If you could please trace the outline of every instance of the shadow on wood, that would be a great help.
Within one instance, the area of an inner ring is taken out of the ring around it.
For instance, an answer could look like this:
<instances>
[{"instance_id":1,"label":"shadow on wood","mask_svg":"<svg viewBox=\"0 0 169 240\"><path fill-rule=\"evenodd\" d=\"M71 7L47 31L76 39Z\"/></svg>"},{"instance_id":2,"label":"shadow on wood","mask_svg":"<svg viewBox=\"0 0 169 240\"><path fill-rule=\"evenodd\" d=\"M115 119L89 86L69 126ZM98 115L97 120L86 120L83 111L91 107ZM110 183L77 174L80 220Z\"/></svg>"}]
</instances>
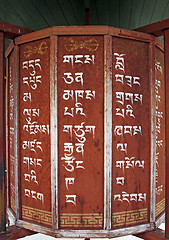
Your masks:
<instances>
[{"instance_id":1,"label":"shadow on wood","mask_svg":"<svg viewBox=\"0 0 169 240\"><path fill-rule=\"evenodd\" d=\"M25 229L19 228L15 226L11 226L7 228L5 233L4 234L0 234L0 240L11 239L13 240L23 237L35 234L35 232Z\"/></svg>"},{"instance_id":2,"label":"shadow on wood","mask_svg":"<svg viewBox=\"0 0 169 240\"><path fill-rule=\"evenodd\" d=\"M167 239L169 238L165 238L165 233L164 231L160 229L156 229L155 231L142 233L135 235L137 237L147 240L162 240Z\"/></svg>"}]
</instances>

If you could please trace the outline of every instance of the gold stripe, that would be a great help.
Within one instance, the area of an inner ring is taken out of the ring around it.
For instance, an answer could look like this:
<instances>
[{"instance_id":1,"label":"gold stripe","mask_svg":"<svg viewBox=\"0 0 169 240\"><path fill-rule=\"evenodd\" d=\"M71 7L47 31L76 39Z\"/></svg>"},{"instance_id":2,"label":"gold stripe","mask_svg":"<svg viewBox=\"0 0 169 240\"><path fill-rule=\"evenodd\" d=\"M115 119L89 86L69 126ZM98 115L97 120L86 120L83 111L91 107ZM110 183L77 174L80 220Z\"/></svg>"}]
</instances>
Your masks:
<instances>
[{"instance_id":1,"label":"gold stripe","mask_svg":"<svg viewBox=\"0 0 169 240\"><path fill-rule=\"evenodd\" d=\"M157 203L156 206L156 213L155 211L156 217L162 213L165 209L165 197L164 199Z\"/></svg>"},{"instance_id":2,"label":"gold stripe","mask_svg":"<svg viewBox=\"0 0 169 240\"><path fill-rule=\"evenodd\" d=\"M46 224L48 225L52 225L52 216L51 212L46 211L42 210L29 207L26 206L22 206L22 217L27 220L34 221L40 223Z\"/></svg>"},{"instance_id":3,"label":"gold stripe","mask_svg":"<svg viewBox=\"0 0 169 240\"><path fill-rule=\"evenodd\" d=\"M112 218L112 223L113 227L120 226L135 224L146 222L148 221L148 215L147 210L148 212L147 208L138 210L130 211L129 211L117 213L113 213Z\"/></svg>"},{"instance_id":4,"label":"gold stripe","mask_svg":"<svg viewBox=\"0 0 169 240\"><path fill-rule=\"evenodd\" d=\"M102 214L60 214L60 226L61 228L68 227L83 227L87 228L96 227L102 227L102 221L103 223Z\"/></svg>"}]
</instances>

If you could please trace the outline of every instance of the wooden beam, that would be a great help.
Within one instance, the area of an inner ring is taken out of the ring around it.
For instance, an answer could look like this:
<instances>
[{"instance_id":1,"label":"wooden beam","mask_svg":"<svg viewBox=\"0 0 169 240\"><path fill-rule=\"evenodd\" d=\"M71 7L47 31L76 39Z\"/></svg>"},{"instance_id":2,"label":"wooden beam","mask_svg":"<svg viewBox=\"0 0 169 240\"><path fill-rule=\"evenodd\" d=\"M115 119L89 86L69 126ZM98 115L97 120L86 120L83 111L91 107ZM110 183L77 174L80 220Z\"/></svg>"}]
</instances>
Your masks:
<instances>
[{"instance_id":1,"label":"wooden beam","mask_svg":"<svg viewBox=\"0 0 169 240\"><path fill-rule=\"evenodd\" d=\"M0 32L3 32L5 36L5 38L13 39L14 38L21 35L32 32L34 30L32 30L25 28L10 24L2 22L0 22Z\"/></svg>"},{"instance_id":2,"label":"wooden beam","mask_svg":"<svg viewBox=\"0 0 169 240\"><path fill-rule=\"evenodd\" d=\"M6 220L5 207L5 88L4 69L4 33L0 32L0 233L5 231Z\"/></svg>"},{"instance_id":3,"label":"wooden beam","mask_svg":"<svg viewBox=\"0 0 169 240\"><path fill-rule=\"evenodd\" d=\"M152 34L157 37L162 36L163 36L166 29L169 29L169 19L167 19L165 20L156 22L142 27L135 29L133 30L136 31Z\"/></svg>"}]
</instances>

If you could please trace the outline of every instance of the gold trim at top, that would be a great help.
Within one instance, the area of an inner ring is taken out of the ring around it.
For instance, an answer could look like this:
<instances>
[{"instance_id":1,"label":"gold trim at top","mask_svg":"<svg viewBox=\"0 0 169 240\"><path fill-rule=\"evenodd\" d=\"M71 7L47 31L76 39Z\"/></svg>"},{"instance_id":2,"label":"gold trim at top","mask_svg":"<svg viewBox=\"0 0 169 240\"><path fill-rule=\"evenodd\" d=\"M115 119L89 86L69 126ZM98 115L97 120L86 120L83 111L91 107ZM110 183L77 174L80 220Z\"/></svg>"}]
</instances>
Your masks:
<instances>
[{"instance_id":1,"label":"gold trim at top","mask_svg":"<svg viewBox=\"0 0 169 240\"><path fill-rule=\"evenodd\" d=\"M65 213L61 214L60 215L60 226L61 228L68 227L77 227L90 228L97 227L102 228L103 218L102 214L95 214L91 213L87 214L68 214L70 213L64 214Z\"/></svg>"},{"instance_id":2,"label":"gold trim at top","mask_svg":"<svg viewBox=\"0 0 169 240\"><path fill-rule=\"evenodd\" d=\"M35 46L31 47L33 46L25 46L24 52L24 56L27 58L31 56L33 54L37 54L44 55L46 52L48 47L46 41L45 43L44 41L39 44L40 45Z\"/></svg>"},{"instance_id":3,"label":"gold trim at top","mask_svg":"<svg viewBox=\"0 0 169 240\"><path fill-rule=\"evenodd\" d=\"M80 41L74 40L71 38L70 38L66 41L68 42L64 45L66 50L70 52L78 49L85 49L93 52L97 50L99 46L99 44L97 40L93 38L89 39L90 40Z\"/></svg>"}]
</instances>

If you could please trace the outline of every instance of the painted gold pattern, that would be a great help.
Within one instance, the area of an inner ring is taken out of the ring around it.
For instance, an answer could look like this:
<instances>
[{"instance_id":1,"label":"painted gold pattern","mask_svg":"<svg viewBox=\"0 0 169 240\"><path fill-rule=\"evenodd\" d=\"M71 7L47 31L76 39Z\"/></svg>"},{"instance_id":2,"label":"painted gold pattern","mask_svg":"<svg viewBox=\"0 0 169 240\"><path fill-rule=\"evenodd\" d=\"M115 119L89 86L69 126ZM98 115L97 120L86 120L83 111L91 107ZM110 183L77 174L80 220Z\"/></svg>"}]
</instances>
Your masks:
<instances>
[{"instance_id":1,"label":"painted gold pattern","mask_svg":"<svg viewBox=\"0 0 169 240\"><path fill-rule=\"evenodd\" d=\"M16 208L14 196L13 198L11 195L10 200L12 202L10 202L12 210L16 213Z\"/></svg>"},{"instance_id":2,"label":"painted gold pattern","mask_svg":"<svg viewBox=\"0 0 169 240\"><path fill-rule=\"evenodd\" d=\"M37 54L44 55L46 52L48 48L47 43L43 41L44 42L42 42L38 45L33 47L31 46L25 46L24 52L24 56L27 58L31 56L33 54Z\"/></svg>"},{"instance_id":3,"label":"painted gold pattern","mask_svg":"<svg viewBox=\"0 0 169 240\"><path fill-rule=\"evenodd\" d=\"M46 211L33 208L25 206L22 206L22 215L23 219L31 221L35 221L36 222L45 224L50 225L52 225L52 216L51 212Z\"/></svg>"},{"instance_id":4,"label":"painted gold pattern","mask_svg":"<svg viewBox=\"0 0 169 240\"><path fill-rule=\"evenodd\" d=\"M148 215L147 208L143 209L137 210L122 212L118 213L114 213L112 217L112 223L113 227L120 226L125 226L123 225L127 226L128 225L141 223L149 221L148 220Z\"/></svg>"},{"instance_id":5,"label":"painted gold pattern","mask_svg":"<svg viewBox=\"0 0 169 240\"><path fill-rule=\"evenodd\" d=\"M165 209L165 197L164 199L160 201L160 202L156 204L156 212L155 213L156 217L160 215Z\"/></svg>"},{"instance_id":6,"label":"painted gold pattern","mask_svg":"<svg viewBox=\"0 0 169 240\"><path fill-rule=\"evenodd\" d=\"M61 228L68 227L82 227L89 228L98 227L102 227L102 221L103 223L102 214L60 214L60 226Z\"/></svg>"},{"instance_id":7,"label":"painted gold pattern","mask_svg":"<svg viewBox=\"0 0 169 240\"><path fill-rule=\"evenodd\" d=\"M99 46L99 45L98 41L96 39L92 38L88 40L82 41L73 40L71 37L70 39L68 39L66 44L64 45L67 51L71 52L72 51L79 49L86 49L93 52L97 50Z\"/></svg>"}]
</instances>

